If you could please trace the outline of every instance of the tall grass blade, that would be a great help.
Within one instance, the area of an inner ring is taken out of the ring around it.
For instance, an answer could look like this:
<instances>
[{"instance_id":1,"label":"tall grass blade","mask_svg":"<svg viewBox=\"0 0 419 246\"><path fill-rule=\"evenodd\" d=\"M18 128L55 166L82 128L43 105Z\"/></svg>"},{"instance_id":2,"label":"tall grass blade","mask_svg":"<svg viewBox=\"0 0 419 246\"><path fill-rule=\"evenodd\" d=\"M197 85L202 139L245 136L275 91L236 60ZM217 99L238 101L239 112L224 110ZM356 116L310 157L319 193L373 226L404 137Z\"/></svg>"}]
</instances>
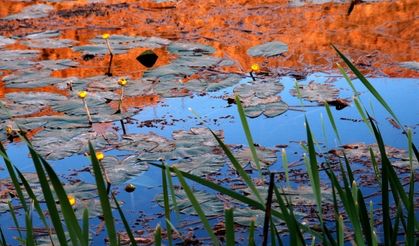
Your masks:
<instances>
[{"instance_id":1,"label":"tall grass blade","mask_svg":"<svg viewBox=\"0 0 419 246\"><path fill-rule=\"evenodd\" d=\"M282 199L281 195L276 186L274 186L274 190L276 198L284 218L283 221L287 224L288 232L289 230L290 241L290 245L295 245L299 246L301 245L305 245L304 237L303 236L299 227L299 225L293 211L292 205L290 205L286 199L286 195L285 197L284 195L285 201Z\"/></svg>"},{"instance_id":2,"label":"tall grass blade","mask_svg":"<svg viewBox=\"0 0 419 246\"><path fill-rule=\"evenodd\" d=\"M62 245L68 245L67 241L63 226L61 222L61 218L58 212L54 198L45 173L40 160L39 156L32 147L30 143L26 139L31 156L35 167L44 197L51 219L53 225L58 239L61 246ZM74 238L72 238L73 243L77 244L77 240Z\"/></svg>"},{"instance_id":3,"label":"tall grass blade","mask_svg":"<svg viewBox=\"0 0 419 246\"><path fill-rule=\"evenodd\" d=\"M349 59L345 56L333 45L332 46L341 58L352 71L364 85L370 92L380 103L391 115L397 122L402 128L403 126L388 104L386 102L379 93L372 85L356 67L351 63Z\"/></svg>"},{"instance_id":4,"label":"tall grass blade","mask_svg":"<svg viewBox=\"0 0 419 246\"><path fill-rule=\"evenodd\" d=\"M353 98L355 106L363 121L368 127L372 132L372 129L367 117L363 109L362 108L361 104L359 100L358 96L354 96Z\"/></svg>"},{"instance_id":5,"label":"tall grass blade","mask_svg":"<svg viewBox=\"0 0 419 246\"><path fill-rule=\"evenodd\" d=\"M250 150L251 150L252 158L259 172L260 177L262 175L261 170L261 168L259 160L250 130L246 117L244 110L241 104L240 97L236 94L235 99L235 100L237 104L237 108L240 116L242 126L246 136Z\"/></svg>"},{"instance_id":6,"label":"tall grass blade","mask_svg":"<svg viewBox=\"0 0 419 246\"><path fill-rule=\"evenodd\" d=\"M2 229L0 225L0 246L6 246L8 245L6 240Z\"/></svg>"},{"instance_id":7,"label":"tall grass blade","mask_svg":"<svg viewBox=\"0 0 419 246\"><path fill-rule=\"evenodd\" d=\"M249 246L253 246L257 245L255 243L255 221L254 219L250 221L252 222L251 223L249 228L248 245Z\"/></svg>"},{"instance_id":8,"label":"tall grass blade","mask_svg":"<svg viewBox=\"0 0 419 246\"><path fill-rule=\"evenodd\" d=\"M352 82L352 81L349 77L346 72L339 63L336 63L337 66L341 73L352 89L354 93L355 97L356 96L360 94L356 89Z\"/></svg>"},{"instance_id":9,"label":"tall grass blade","mask_svg":"<svg viewBox=\"0 0 419 246\"><path fill-rule=\"evenodd\" d=\"M155 230L154 235L154 245L156 246L160 246L162 245L162 241L161 228L159 224L158 224Z\"/></svg>"},{"instance_id":10,"label":"tall grass blade","mask_svg":"<svg viewBox=\"0 0 419 246\"><path fill-rule=\"evenodd\" d=\"M89 231L89 212L87 208L85 208L83 212L83 225L82 230L83 234L83 241L85 244L89 244L89 236L90 238Z\"/></svg>"},{"instance_id":11,"label":"tall grass blade","mask_svg":"<svg viewBox=\"0 0 419 246\"><path fill-rule=\"evenodd\" d=\"M338 239L338 245L340 246L344 246L344 223L343 218L340 214L338 217L337 223L338 225L337 229Z\"/></svg>"},{"instance_id":12,"label":"tall grass blade","mask_svg":"<svg viewBox=\"0 0 419 246\"><path fill-rule=\"evenodd\" d=\"M54 245L54 243L52 237L52 231L40 206L40 203L37 198L33 191L28 182L24 176L18 168L14 166L15 169L19 177L19 178L24 186L26 191L30 198L31 199L32 199L34 207L38 214L46 229L47 228L48 229L48 233L50 238L51 244Z\"/></svg>"},{"instance_id":13,"label":"tall grass blade","mask_svg":"<svg viewBox=\"0 0 419 246\"><path fill-rule=\"evenodd\" d=\"M13 166L2 143L0 142L0 154L3 158L11 180L15 189L19 200L21 204L25 211L29 210L28 209L22 190L19 183L15 172L14 171Z\"/></svg>"},{"instance_id":14,"label":"tall grass blade","mask_svg":"<svg viewBox=\"0 0 419 246\"><path fill-rule=\"evenodd\" d=\"M275 175L276 174L272 173L270 174L270 178L268 190L268 194L265 208L265 213L263 231L263 238L262 245L265 246L268 244L268 240L269 224L271 216L271 212L272 208L271 209L272 203L273 190L274 184L274 179ZM275 225L270 225L273 226Z\"/></svg>"},{"instance_id":15,"label":"tall grass blade","mask_svg":"<svg viewBox=\"0 0 419 246\"><path fill-rule=\"evenodd\" d=\"M112 195L112 197L114 202L115 202L117 210L118 210L119 214L124 226L128 236L130 240L130 242L132 246L136 246L137 244L134 237L130 227L122 210L120 206L118 201L115 196L113 192Z\"/></svg>"},{"instance_id":16,"label":"tall grass blade","mask_svg":"<svg viewBox=\"0 0 419 246\"><path fill-rule=\"evenodd\" d=\"M285 148L282 148L281 153L282 160L282 164L285 174L286 183L287 187L290 187L289 176L289 167L288 163L287 154Z\"/></svg>"},{"instance_id":17,"label":"tall grass blade","mask_svg":"<svg viewBox=\"0 0 419 246\"><path fill-rule=\"evenodd\" d=\"M399 197L407 210L409 207L409 199L396 173L387 156L384 143L380 131L374 123L371 117L369 117L379 149L381 158L382 166L382 176L385 172L386 177L382 178L382 182L385 178L390 185L394 198ZM419 224L416 218L415 220L415 226L416 230L419 230ZM388 192L388 183L386 188L383 183L383 193ZM412 147L414 150L414 146L412 143Z\"/></svg>"},{"instance_id":18,"label":"tall grass blade","mask_svg":"<svg viewBox=\"0 0 419 246\"><path fill-rule=\"evenodd\" d=\"M13 206L10 201L7 202L10 212L11 217L12 215L12 219L16 227L20 238L23 238L20 227L18 220L17 221L16 213Z\"/></svg>"},{"instance_id":19,"label":"tall grass blade","mask_svg":"<svg viewBox=\"0 0 419 246\"><path fill-rule=\"evenodd\" d=\"M311 184L315 198L318 210L320 217L321 224L323 224L322 219L321 193L320 188L320 181L317 160L316 153L314 147L314 143L310 127L306 117L305 120L306 128L307 140L307 144L309 152L309 162L307 166L307 170L309 174Z\"/></svg>"},{"instance_id":20,"label":"tall grass blade","mask_svg":"<svg viewBox=\"0 0 419 246\"><path fill-rule=\"evenodd\" d=\"M412 133L411 129L408 129L407 133L408 139L408 149L410 166L411 174L410 172L409 189L409 205L407 209L407 222L406 241L406 245L411 246L415 245L415 228L414 226L415 222L414 218L415 218L415 183L415 170L413 166L413 150Z\"/></svg>"},{"instance_id":21,"label":"tall grass blade","mask_svg":"<svg viewBox=\"0 0 419 246\"><path fill-rule=\"evenodd\" d=\"M29 207L28 211L25 212L26 230L26 246L35 246L33 230L32 215L32 211Z\"/></svg>"},{"instance_id":22,"label":"tall grass blade","mask_svg":"<svg viewBox=\"0 0 419 246\"><path fill-rule=\"evenodd\" d=\"M203 225L210 237L213 245L219 245L219 242L210 225L206 217L204 212L198 202L191 189L184 178L181 172L175 168L174 169L174 170L184 190L194 209L197 213Z\"/></svg>"},{"instance_id":23,"label":"tall grass blade","mask_svg":"<svg viewBox=\"0 0 419 246\"><path fill-rule=\"evenodd\" d=\"M233 217L234 219L233 213L233 209L231 208L226 208L225 211L225 228L226 246L234 246L235 244L235 235L234 222Z\"/></svg>"},{"instance_id":24,"label":"tall grass blade","mask_svg":"<svg viewBox=\"0 0 419 246\"><path fill-rule=\"evenodd\" d=\"M168 188L167 181L166 168L161 170L162 174L162 185L163 191L164 205L165 217L166 221L170 221L170 208L169 201ZM171 225L166 222L166 229L167 233L168 241L169 246L173 245L172 244L172 231L170 226ZM166 164L162 163L163 166L166 166L164 165Z\"/></svg>"},{"instance_id":25,"label":"tall grass blade","mask_svg":"<svg viewBox=\"0 0 419 246\"><path fill-rule=\"evenodd\" d=\"M96 157L95 151L90 141L89 142L89 150L90 156L95 178L101 205L107 231L109 239L110 246L117 246L117 237L115 229L114 220L106 188L105 183L99 162Z\"/></svg>"},{"instance_id":26,"label":"tall grass blade","mask_svg":"<svg viewBox=\"0 0 419 246\"><path fill-rule=\"evenodd\" d=\"M341 140L338 129L337 128L333 115L330 108L329 104L325 101L324 103L328 117L333 129L336 136L339 142L340 144L341 142Z\"/></svg>"},{"instance_id":27,"label":"tall grass blade","mask_svg":"<svg viewBox=\"0 0 419 246\"><path fill-rule=\"evenodd\" d=\"M176 195L175 191L171 174L169 169L168 168L164 168L164 170L165 170L168 183L169 191L170 191L170 195L172 202L176 217L177 220L179 220L179 213L180 215L178 204L176 199Z\"/></svg>"},{"instance_id":28,"label":"tall grass blade","mask_svg":"<svg viewBox=\"0 0 419 246\"><path fill-rule=\"evenodd\" d=\"M70 203L66 192L62 184L57 175L50 165L43 158L39 156L40 159L47 173L54 188L56 194L58 198L61 209L62 214L68 230L72 242L79 242L81 245L88 246L84 244L82 231L79 224L72 207Z\"/></svg>"},{"instance_id":29,"label":"tall grass blade","mask_svg":"<svg viewBox=\"0 0 419 246\"><path fill-rule=\"evenodd\" d=\"M239 163L230 150L216 134L211 130L210 130L212 134L215 138L223 150L225 154L226 154L233 165L235 169L239 174L240 176L251 190L261 204L264 204L264 202L260 195L260 194L250 177Z\"/></svg>"},{"instance_id":30,"label":"tall grass blade","mask_svg":"<svg viewBox=\"0 0 419 246\"><path fill-rule=\"evenodd\" d=\"M351 188L349 186L345 177L344 179L344 190L340 185L338 180L334 173L330 170L325 170L328 176L333 185L336 189L343 204L346 212L352 224L354 231L355 237L355 241L357 245L365 245L364 240L362 236L362 228L359 219L358 213L355 206L355 202L352 196ZM344 169L341 168L343 173L344 176Z\"/></svg>"}]
</instances>

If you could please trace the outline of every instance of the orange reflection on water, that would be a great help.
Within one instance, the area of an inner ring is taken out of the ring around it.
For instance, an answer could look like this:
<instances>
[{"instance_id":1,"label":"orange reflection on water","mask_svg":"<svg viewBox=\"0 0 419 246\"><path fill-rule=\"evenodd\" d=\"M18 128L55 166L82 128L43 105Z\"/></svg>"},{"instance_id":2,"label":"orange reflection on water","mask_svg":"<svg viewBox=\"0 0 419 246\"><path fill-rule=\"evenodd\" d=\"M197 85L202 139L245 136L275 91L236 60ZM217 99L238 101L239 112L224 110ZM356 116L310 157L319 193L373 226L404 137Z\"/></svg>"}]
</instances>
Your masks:
<instances>
[{"instance_id":1,"label":"orange reflection on water","mask_svg":"<svg viewBox=\"0 0 419 246\"><path fill-rule=\"evenodd\" d=\"M92 59L87 61L83 60L81 53L72 51L71 49L66 49L64 53L64 57L58 59L71 58L81 64L77 67L54 71L52 73L52 77L61 77L59 78L74 77L85 78L105 74L107 71L110 57L109 55L101 56L96 56ZM128 76L134 79L140 78L147 68L140 64L135 58L148 48L135 48L124 54L115 54L113 57L111 73L115 76ZM153 50L159 57L155 65L158 66L164 65L169 63L173 56L169 56L164 48L154 49ZM56 50L50 49L52 54L57 54ZM54 57L49 57L49 59L54 59Z\"/></svg>"},{"instance_id":2,"label":"orange reflection on water","mask_svg":"<svg viewBox=\"0 0 419 246\"><path fill-rule=\"evenodd\" d=\"M143 108L147 106L155 105L160 101L160 97L157 95L147 95L145 96L124 97L123 99L122 106L122 111L126 111L129 108ZM118 109L119 101L113 101L109 103L110 106L116 110Z\"/></svg>"}]
</instances>

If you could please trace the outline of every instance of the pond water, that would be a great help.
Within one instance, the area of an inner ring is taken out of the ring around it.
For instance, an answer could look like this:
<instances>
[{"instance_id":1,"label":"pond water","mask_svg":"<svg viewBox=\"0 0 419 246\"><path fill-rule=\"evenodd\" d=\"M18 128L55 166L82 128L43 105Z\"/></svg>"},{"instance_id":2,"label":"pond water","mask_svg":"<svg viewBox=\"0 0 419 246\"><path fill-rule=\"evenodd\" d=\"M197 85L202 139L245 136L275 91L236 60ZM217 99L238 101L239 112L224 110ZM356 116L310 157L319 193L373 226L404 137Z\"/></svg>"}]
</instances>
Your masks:
<instances>
[{"instance_id":1,"label":"pond water","mask_svg":"<svg viewBox=\"0 0 419 246\"><path fill-rule=\"evenodd\" d=\"M0 98L4 107L0 114L0 137L13 163L28 176L38 195L42 196L26 146L16 138L7 140L6 127L23 127L36 149L47 159L79 202L75 209L79 211L86 205L92 210L93 245L103 244L105 233L101 228L99 205L95 190L89 185L95 181L89 171L90 163L86 153L88 139L105 154L104 164L129 222L140 238L151 243L152 232L157 223L164 224L163 210L158 201L162 193L160 169L147 164L162 157L171 165L176 165L179 169L214 180L233 189L247 192L208 130L215 129L257 182L257 176L234 100L234 94L240 94L261 162L272 171L280 173L278 182L285 185L281 151L286 150L290 165L291 191L295 192L302 219L309 223L313 216L301 205L314 206L304 163L304 150L300 145L307 140L304 120L306 116L318 145L318 150L336 161L342 148L348 150L358 182L363 185L363 192L380 207L376 192L378 187L372 180L374 173L364 151L375 142L373 134L363 122L353 102L354 92L334 67L335 62L342 63L329 45L331 41L344 51L368 76L371 83L389 104L405 127L413 130L413 143L418 143L419 105L417 95L419 84L417 42L411 29L416 1L364 3L356 6L352 14L344 16L349 7L341 3L311 3L271 1L225 1L225 6L212 2L206 5L200 1L125 2L111 1L90 2L46 1L41 3L0 1ZM376 121L401 178L406 178L406 138L395 122L361 83L354 79L355 86L366 109ZM223 206L231 202L198 185L191 183L215 226L222 220ZM182 233L195 236L205 244L210 242L197 217L190 214L189 204L185 203L184 213L179 219L173 214L174 222ZM2 161L0 167L0 224L3 230L14 227L7 205L12 188ZM239 242L245 242L247 227L252 216L260 218L264 215L238 206ZM332 108L341 140L336 138L322 102L332 102L342 98L350 105L340 110ZM146 68L137 61L136 57L146 50L153 50L159 57L153 68ZM85 89L88 95L85 101L91 111L93 124L89 125L83 102L76 93ZM122 77L128 80L120 113L115 113L122 90L117 81ZM330 189L324 174L322 178L325 200L330 199ZM249 76L250 65L260 63L261 70L254 73L255 81ZM14 230L7 230L6 237L10 243L18 233ZM124 191L126 184L134 184L137 188L132 194ZM102 33L110 33L110 39L102 39ZM366 17L374 19L374 24L362 19ZM121 120L125 125L126 135L121 129ZM118 229L123 230L123 223L117 223ZM191 8L199 18L192 18ZM114 56L109 55L108 42ZM185 195L179 190L179 199ZM262 181L260 188L268 185Z\"/></svg>"}]
</instances>

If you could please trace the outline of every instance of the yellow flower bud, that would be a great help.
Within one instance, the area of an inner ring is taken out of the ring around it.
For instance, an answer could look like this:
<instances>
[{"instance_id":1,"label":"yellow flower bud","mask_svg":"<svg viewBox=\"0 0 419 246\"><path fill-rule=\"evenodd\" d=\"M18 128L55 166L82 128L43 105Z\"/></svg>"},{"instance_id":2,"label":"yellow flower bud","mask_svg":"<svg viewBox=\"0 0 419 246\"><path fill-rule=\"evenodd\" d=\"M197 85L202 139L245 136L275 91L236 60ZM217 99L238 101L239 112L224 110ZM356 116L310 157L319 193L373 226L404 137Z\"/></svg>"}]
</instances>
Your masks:
<instances>
[{"instance_id":1,"label":"yellow flower bud","mask_svg":"<svg viewBox=\"0 0 419 246\"><path fill-rule=\"evenodd\" d=\"M80 91L78 94L79 98L84 99L87 95L87 91Z\"/></svg>"},{"instance_id":2,"label":"yellow flower bud","mask_svg":"<svg viewBox=\"0 0 419 246\"><path fill-rule=\"evenodd\" d=\"M260 69L259 65L255 63L256 64L252 64L251 67L252 72L258 72Z\"/></svg>"},{"instance_id":3,"label":"yellow flower bud","mask_svg":"<svg viewBox=\"0 0 419 246\"><path fill-rule=\"evenodd\" d=\"M96 152L95 155L96 153L96 157L99 161L104 159L104 153L102 152Z\"/></svg>"},{"instance_id":4,"label":"yellow flower bud","mask_svg":"<svg viewBox=\"0 0 419 246\"><path fill-rule=\"evenodd\" d=\"M76 204L76 200L74 196L70 195L67 195L68 200L71 206L74 206Z\"/></svg>"},{"instance_id":5,"label":"yellow flower bud","mask_svg":"<svg viewBox=\"0 0 419 246\"><path fill-rule=\"evenodd\" d=\"M13 128L9 125L7 125L5 129L6 133L9 135L13 133Z\"/></svg>"},{"instance_id":6,"label":"yellow flower bud","mask_svg":"<svg viewBox=\"0 0 419 246\"><path fill-rule=\"evenodd\" d=\"M135 185L131 184L127 184L125 188L125 191L129 193L135 191L136 187Z\"/></svg>"},{"instance_id":7,"label":"yellow flower bud","mask_svg":"<svg viewBox=\"0 0 419 246\"><path fill-rule=\"evenodd\" d=\"M103 39L109 39L110 38L110 34L106 33L105 32L102 36Z\"/></svg>"},{"instance_id":8,"label":"yellow flower bud","mask_svg":"<svg viewBox=\"0 0 419 246\"><path fill-rule=\"evenodd\" d=\"M121 86L125 86L127 84L127 80L124 78L122 78L118 80L118 84Z\"/></svg>"}]
</instances>

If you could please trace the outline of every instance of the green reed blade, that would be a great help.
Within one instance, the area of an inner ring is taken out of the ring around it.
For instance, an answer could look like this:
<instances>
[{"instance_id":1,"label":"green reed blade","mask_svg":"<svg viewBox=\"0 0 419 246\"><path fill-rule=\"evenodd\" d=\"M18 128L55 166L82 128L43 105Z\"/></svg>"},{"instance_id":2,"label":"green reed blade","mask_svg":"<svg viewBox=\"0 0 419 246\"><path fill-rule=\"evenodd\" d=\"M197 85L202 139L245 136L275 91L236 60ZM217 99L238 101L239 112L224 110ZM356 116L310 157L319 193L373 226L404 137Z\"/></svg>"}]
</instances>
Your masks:
<instances>
[{"instance_id":1,"label":"green reed blade","mask_svg":"<svg viewBox=\"0 0 419 246\"><path fill-rule=\"evenodd\" d=\"M83 223L82 230L83 234L83 242L87 244L88 244L90 235L89 234L89 212L87 208L86 207L83 211L83 215L82 219Z\"/></svg>"},{"instance_id":2,"label":"green reed blade","mask_svg":"<svg viewBox=\"0 0 419 246\"><path fill-rule=\"evenodd\" d=\"M235 232L234 223L233 208L226 208L225 211L225 230L226 246L234 246L235 244Z\"/></svg>"},{"instance_id":3,"label":"green reed blade","mask_svg":"<svg viewBox=\"0 0 419 246\"><path fill-rule=\"evenodd\" d=\"M211 239L213 245L219 245L219 242L210 225L209 222L206 217L204 212L199 204L198 200L196 198L193 193L193 192L187 183L182 174L177 168L174 168L174 172L175 172L178 178L178 179L182 186L186 194L194 209L198 215L200 219Z\"/></svg>"},{"instance_id":4,"label":"green reed blade","mask_svg":"<svg viewBox=\"0 0 419 246\"><path fill-rule=\"evenodd\" d=\"M290 187L289 176L289 167L288 163L287 154L285 148L282 148L281 150L282 164L285 174L286 183L287 187Z\"/></svg>"},{"instance_id":5,"label":"green reed blade","mask_svg":"<svg viewBox=\"0 0 419 246\"><path fill-rule=\"evenodd\" d=\"M0 155L2 156L12 182L15 189L20 202L25 211L27 211L28 208L21 188L19 183L15 172L14 171L13 166L2 143L0 142Z\"/></svg>"},{"instance_id":6,"label":"green reed blade","mask_svg":"<svg viewBox=\"0 0 419 246\"><path fill-rule=\"evenodd\" d=\"M166 168L161 170L162 176L162 183L163 193L164 203L165 219L169 221L170 221L170 208L169 201L168 188L167 181ZM169 224L166 222L166 226L168 241L169 246L173 245L172 244L172 231ZM162 163L163 166L166 166L164 165L166 164Z\"/></svg>"},{"instance_id":7,"label":"green reed blade","mask_svg":"<svg viewBox=\"0 0 419 246\"><path fill-rule=\"evenodd\" d=\"M254 233L255 235L255 219L253 219L252 221L251 219L251 223L249 228L248 245L249 246L255 246L256 244L255 245L255 241L254 237L255 239Z\"/></svg>"},{"instance_id":8,"label":"green reed blade","mask_svg":"<svg viewBox=\"0 0 419 246\"><path fill-rule=\"evenodd\" d=\"M162 168L165 170L168 183L169 191L170 191L170 195L173 206L175 213L177 222L179 219L179 215L180 213L176 197L176 195L175 191L171 174L169 169L167 168Z\"/></svg>"},{"instance_id":9,"label":"green reed blade","mask_svg":"<svg viewBox=\"0 0 419 246\"><path fill-rule=\"evenodd\" d=\"M50 179L51 184L52 184L59 201L59 206L60 204L62 214L72 241L72 242L78 242L82 245L87 246L83 240L83 234L73 209L70 203L66 192L58 176L48 162L39 156L40 159Z\"/></svg>"},{"instance_id":10,"label":"green reed blade","mask_svg":"<svg viewBox=\"0 0 419 246\"><path fill-rule=\"evenodd\" d=\"M0 240L1 238L0 242L0 246L6 246L8 245L6 240L2 229L0 225Z\"/></svg>"},{"instance_id":11,"label":"green reed blade","mask_svg":"<svg viewBox=\"0 0 419 246\"><path fill-rule=\"evenodd\" d=\"M21 231L21 229L18 221L16 215L16 213L13 206L10 201L7 201L7 202L10 212L11 217L12 215L12 219L16 228L17 228L18 233L20 238L23 238Z\"/></svg>"},{"instance_id":12,"label":"green reed blade","mask_svg":"<svg viewBox=\"0 0 419 246\"><path fill-rule=\"evenodd\" d=\"M26 232L26 246L35 246L34 236L33 231L32 212L31 208L29 208L28 211L25 212Z\"/></svg>"},{"instance_id":13,"label":"green reed blade","mask_svg":"<svg viewBox=\"0 0 419 246\"><path fill-rule=\"evenodd\" d=\"M262 175L261 170L261 168L259 160L251 133L243 107L242 107L239 95L235 95L235 100L237 104L237 109L239 113L242 126L245 133L252 156L252 160L254 161L257 168L260 176Z\"/></svg>"},{"instance_id":14,"label":"green reed blade","mask_svg":"<svg viewBox=\"0 0 419 246\"><path fill-rule=\"evenodd\" d=\"M333 115L330 108L329 104L325 101L324 103L328 117L333 129L336 136L339 142L340 144L341 142L341 140L338 129L337 128Z\"/></svg>"},{"instance_id":15,"label":"green reed blade","mask_svg":"<svg viewBox=\"0 0 419 246\"><path fill-rule=\"evenodd\" d=\"M156 227L154 234L154 245L156 246L160 246L162 245L162 241L161 228L159 223Z\"/></svg>"},{"instance_id":16,"label":"green reed blade","mask_svg":"<svg viewBox=\"0 0 419 246\"><path fill-rule=\"evenodd\" d=\"M215 133L211 130L210 130L212 134L215 138L223 150L225 154L226 154L233 165L235 169L239 174L239 175L244 181L251 190L261 204L264 204L263 200L261 197L259 192L250 177L239 163L238 161L234 156L231 151Z\"/></svg>"},{"instance_id":17,"label":"green reed blade","mask_svg":"<svg viewBox=\"0 0 419 246\"><path fill-rule=\"evenodd\" d=\"M332 46L341 58L347 65L358 78L370 92L380 103L391 115L397 122L403 129L403 126L388 104L386 102L379 93L372 85L356 67L352 64L348 58L343 55L333 44Z\"/></svg>"},{"instance_id":18,"label":"green reed blade","mask_svg":"<svg viewBox=\"0 0 419 246\"><path fill-rule=\"evenodd\" d=\"M117 246L117 235L115 230L114 219L112 214L112 210L110 204L109 199L106 188L105 183L99 162L97 159L95 151L90 141L89 142L89 152L94 173L94 175L99 196L106 227L109 239L110 246Z\"/></svg>"},{"instance_id":19,"label":"green reed blade","mask_svg":"<svg viewBox=\"0 0 419 246\"><path fill-rule=\"evenodd\" d=\"M114 202L115 202L117 210L118 210L119 214L124 226L128 236L130 240L130 242L132 246L136 246L137 244L134 237L129 224L128 223L124 214L114 194L115 193L112 193L112 197Z\"/></svg>"}]
</instances>

